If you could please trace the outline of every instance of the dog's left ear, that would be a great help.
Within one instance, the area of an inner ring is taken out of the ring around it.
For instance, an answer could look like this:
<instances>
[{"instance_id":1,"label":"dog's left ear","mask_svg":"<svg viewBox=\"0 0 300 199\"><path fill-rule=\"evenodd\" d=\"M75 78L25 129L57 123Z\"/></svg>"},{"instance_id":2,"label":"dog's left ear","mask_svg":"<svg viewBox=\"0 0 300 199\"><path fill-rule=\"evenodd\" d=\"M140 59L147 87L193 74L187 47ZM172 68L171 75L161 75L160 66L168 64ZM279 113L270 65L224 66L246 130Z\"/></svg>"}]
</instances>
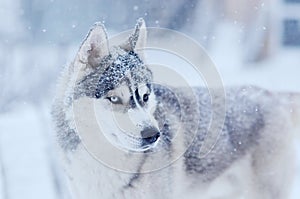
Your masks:
<instances>
[{"instance_id":1,"label":"dog's left ear","mask_svg":"<svg viewBox=\"0 0 300 199\"><path fill-rule=\"evenodd\" d=\"M120 45L121 48L127 51L133 51L137 53L142 60L144 59L144 49L146 45L147 35L146 27L145 22L141 17L140 19L138 19L137 23L133 32L126 41L126 42Z\"/></svg>"},{"instance_id":2,"label":"dog's left ear","mask_svg":"<svg viewBox=\"0 0 300 199\"><path fill-rule=\"evenodd\" d=\"M104 25L103 24L98 22L94 24L94 25L90 30L86 38L83 42L77 54L77 57L78 61L86 65L86 67L96 68L100 63L103 57L109 55L109 51L108 40Z\"/></svg>"}]
</instances>

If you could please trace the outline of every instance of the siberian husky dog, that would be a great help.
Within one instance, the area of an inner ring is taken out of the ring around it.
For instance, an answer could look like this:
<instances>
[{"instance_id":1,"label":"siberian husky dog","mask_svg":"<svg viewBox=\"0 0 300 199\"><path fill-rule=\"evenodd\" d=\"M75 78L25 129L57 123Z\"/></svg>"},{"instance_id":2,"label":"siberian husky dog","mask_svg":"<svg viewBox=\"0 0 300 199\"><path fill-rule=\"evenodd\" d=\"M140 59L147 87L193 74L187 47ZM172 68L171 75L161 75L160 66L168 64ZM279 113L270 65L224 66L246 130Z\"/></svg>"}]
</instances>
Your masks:
<instances>
[{"instance_id":1,"label":"siberian husky dog","mask_svg":"<svg viewBox=\"0 0 300 199\"><path fill-rule=\"evenodd\" d=\"M206 155L201 155L201 149L207 138L212 110L209 92L203 88L195 88L196 100L183 88L174 88L161 86L153 83L153 74L145 62L143 52L138 50L145 46L147 33L144 20L140 19L128 40L117 46L109 46L106 32L103 25L98 23L93 26L82 44L73 62L65 70L61 77L52 110L52 114L58 139L59 152L61 152L64 169L67 175L73 198L79 199L120 198L165 198L234 199L238 198L283 199L288 198L295 171L293 142L294 134L299 126L300 95L294 93L275 93L257 87L247 86L226 89L226 108L224 121L220 122L221 130L216 142ZM122 156L116 157L102 140L107 140L113 146L124 152ZM99 161L95 152L112 159L110 163ZM90 149L85 139L96 142L94 149ZM160 168L157 165L172 159L171 163ZM96 118L100 124L100 128L90 122ZM129 120L123 126L120 121L123 116ZM105 135L98 143L96 133ZM181 149L185 149L181 156L175 158ZM92 113L88 108L92 103L94 108ZM115 162L122 166L116 169Z\"/></svg>"}]
</instances>

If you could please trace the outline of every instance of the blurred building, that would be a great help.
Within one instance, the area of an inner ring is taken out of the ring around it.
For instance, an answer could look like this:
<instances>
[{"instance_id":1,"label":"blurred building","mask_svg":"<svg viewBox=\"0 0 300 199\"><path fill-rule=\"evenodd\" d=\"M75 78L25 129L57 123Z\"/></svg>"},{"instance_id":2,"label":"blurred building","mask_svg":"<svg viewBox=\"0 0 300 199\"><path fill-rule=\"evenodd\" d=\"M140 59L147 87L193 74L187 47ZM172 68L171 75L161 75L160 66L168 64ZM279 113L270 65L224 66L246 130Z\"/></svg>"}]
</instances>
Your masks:
<instances>
[{"instance_id":1,"label":"blurred building","mask_svg":"<svg viewBox=\"0 0 300 199\"><path fill-rule=\"evenodd\" d=\"M284 46L291 46L300 47L300 0L281 0L279 4L282 8L282 12L279 12L281 19L282 23L281 25L282 41L281 41Z\"/></svg>"},{"instance_id":2,"label":"blurred building","mask_svg":"<svg viewBox=\"0 0 300 199\"><path fill-rule=\"evenodd\" d=\"M258 62L276 54L277 51L288 47L295 47L296 49L300 47L300 0L235 0L226 0L222 1L212 0L202 0L198 8L198 12L195 17L198 17L198 21L191 26L195 27L200 26L199 37L209 40L209 35L213 35L215 30L220 24L225 22L239 26L240 32L242 38L241 45L243 45L244 59L247 62ZM202 42L208 49L215 44L211 41ZM227 39L225 35L223 39Z\"/></svg>"}]
</instances>

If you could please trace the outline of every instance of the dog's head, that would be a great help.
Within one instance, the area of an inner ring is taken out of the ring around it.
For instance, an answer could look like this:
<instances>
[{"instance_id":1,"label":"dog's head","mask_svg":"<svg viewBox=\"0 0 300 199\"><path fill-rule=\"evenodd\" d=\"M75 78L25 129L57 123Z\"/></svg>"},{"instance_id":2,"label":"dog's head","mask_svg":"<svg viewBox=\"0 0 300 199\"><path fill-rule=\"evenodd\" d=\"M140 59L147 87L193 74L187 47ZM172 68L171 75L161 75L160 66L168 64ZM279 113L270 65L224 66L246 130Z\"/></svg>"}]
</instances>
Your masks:
<instances>
[{"instance_id":1,"label":"dog's head","mask_svg":"<svg viewBox=\"0 0 300 199\"><path fill-rule=\"evenodd\" d=\"M146 38L146 28L143 20L139 20L134 31L125 42L119 45L109 48L107 36L103 25L97 24L91 29L87 37L80 48L75 61L73 70L77 72L77 79L75 85L75 95L74 100L81 98L86 98L89 103L94 103L96 116L102 133L114 144L123 148L135 151L144 151L150 149L159 142L161 134L159 130L157 122L154 117L155 108L157 104L152 85L152 74L145 63L142 50L145 46Z\"/></svg>"}]
</instances>

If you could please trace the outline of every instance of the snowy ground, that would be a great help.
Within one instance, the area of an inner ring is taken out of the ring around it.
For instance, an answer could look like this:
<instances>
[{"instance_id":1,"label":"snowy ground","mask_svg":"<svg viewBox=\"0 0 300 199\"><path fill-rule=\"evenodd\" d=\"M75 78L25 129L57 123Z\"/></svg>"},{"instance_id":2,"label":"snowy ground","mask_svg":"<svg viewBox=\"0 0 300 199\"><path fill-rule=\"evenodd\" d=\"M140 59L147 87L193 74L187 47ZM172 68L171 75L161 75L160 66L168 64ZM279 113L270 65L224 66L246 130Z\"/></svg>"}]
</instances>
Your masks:
<instances>
[{"instance_id":1,"label":"snowy ground","mask_svg":"<svg viewBox=\"0 0 300 199\"><path fill-rule=\"evenodd\" d=\"M0 115L0 199L38 199L42 198L49 199L55 199L68 198L65 190L61 188L61 179L55 151L53 147L53 135L51 129L51 122L49 114L50 99L37 106L31 104L23 103L16 104L13 109ZM300 54L299 49L281 49L277 54L265 61L258 64L242 64L241 58L242 46L238 45L236 37L234 36L235 30L226 26L218 32L232 36L219 40L217 35L214 47L209 53L215 63L226 85L251 84L262 86L273 90L300 91ZM296 182L293 191L293 195L292 199L296 199L300 198L300 183L300 145L298 141L298 168L295 174ZM47 61L45 56L44 61Z\"/></svg>"},{"instance_id":2,"label":"snowy ground","mask_svg":"<svg viewBox=\"0 0 300 199\"><path fill-rule=\"evenodd\" d=\"M23 198L34 199L43 198L48 199L63 198L60 188L60 171L57 167L57 163L52 141L51 132L49 110L47 106L36 107L31 105L22 104L15 107L13 111L0 115L0 125L1 129L0 138L1 165L0 165L4 175L2 176L0 181L2 184L0 195L0 199L16 199Z\"/></svg>"}]
</instances>

